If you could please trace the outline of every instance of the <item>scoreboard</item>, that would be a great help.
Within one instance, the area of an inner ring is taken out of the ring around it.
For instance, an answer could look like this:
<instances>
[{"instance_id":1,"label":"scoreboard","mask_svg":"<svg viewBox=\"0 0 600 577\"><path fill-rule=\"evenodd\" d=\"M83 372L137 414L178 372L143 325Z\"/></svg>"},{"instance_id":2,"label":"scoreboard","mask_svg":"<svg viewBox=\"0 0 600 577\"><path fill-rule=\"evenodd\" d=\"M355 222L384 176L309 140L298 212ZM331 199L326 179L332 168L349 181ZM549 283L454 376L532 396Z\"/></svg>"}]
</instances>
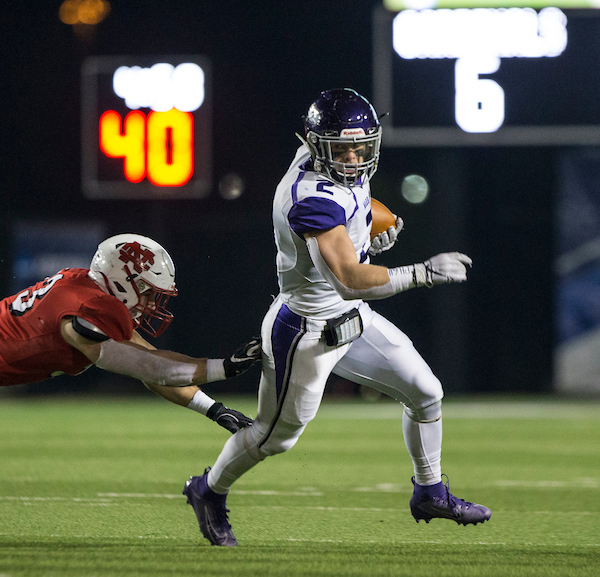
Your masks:
<instances>
[{"instance_id":1,"label":"scoreboard","mask_svg":"<svg viewBox=\"0 0 600 577\"><path fill-rule=\"evenodd\" d=\"M160 57L91 57L84 62L82 72L82 188L87 198L199 198L207 195L211 188L212 143L211 138L211 92L210 63L203 56L164 56Z\"/></svg>"},{"instance_id":2,"label":"scoreboard","mask_svg":"<svg viewBox=\"0 0 600 577\"><path fill-rule=\"evenodd\" d=\"M384 146L400 147L471 146L483 145L498 146L600 145L600 65L600 12L592 9L571 10L547 5L536 9L527 6L462 8L386 10L383 6L375 8L373 20L373 101L378 113L390 112L384 123ZM403 4L430 5L437 3L412 1ZM388 0L387 5L401 5L400 1Z\"/></svg>"}]
</instances>

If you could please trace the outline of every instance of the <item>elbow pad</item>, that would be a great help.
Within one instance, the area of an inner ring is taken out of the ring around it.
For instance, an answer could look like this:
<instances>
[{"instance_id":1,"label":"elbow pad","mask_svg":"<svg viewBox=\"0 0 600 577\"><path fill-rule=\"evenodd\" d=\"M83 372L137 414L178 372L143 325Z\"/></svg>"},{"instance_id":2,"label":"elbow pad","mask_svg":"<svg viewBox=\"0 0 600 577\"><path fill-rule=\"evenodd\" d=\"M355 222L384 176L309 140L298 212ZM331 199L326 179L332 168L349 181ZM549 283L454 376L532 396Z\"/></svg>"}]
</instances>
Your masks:
<instances>
[{"instance_id":1,"label":"elbow pad","mask_svg":"<svg viewBox=\"0 0 600 577\"><path fill-rule=\"evenodd\" d=\"M95 365L104 370L133 377L151 385L172 386L186 386L192 384L197 367L196 363L187 363L168 359L154 354L149 350L143 350L131 345L110 339L101 343L100 355Z\"/></svg>"},{"instance_id":2,"label":"elbow pad","mask_svg":"<svg viewBox=\"0 0 600 577\"><path fill-rule=\"evenodd\" d=\"M314 237L309 237L306 242L308 250L316 269L344 300L353 300L357 299L366 300L377 300L386 298L413 287L418 286L416 278L417 274L417 267L423 265L413 265L388 269L389 281L383 285L371 287L366 289L354 289L347 287L336 277L327 264L320 253L317 239Z\"/></svg>"}]
</instances>

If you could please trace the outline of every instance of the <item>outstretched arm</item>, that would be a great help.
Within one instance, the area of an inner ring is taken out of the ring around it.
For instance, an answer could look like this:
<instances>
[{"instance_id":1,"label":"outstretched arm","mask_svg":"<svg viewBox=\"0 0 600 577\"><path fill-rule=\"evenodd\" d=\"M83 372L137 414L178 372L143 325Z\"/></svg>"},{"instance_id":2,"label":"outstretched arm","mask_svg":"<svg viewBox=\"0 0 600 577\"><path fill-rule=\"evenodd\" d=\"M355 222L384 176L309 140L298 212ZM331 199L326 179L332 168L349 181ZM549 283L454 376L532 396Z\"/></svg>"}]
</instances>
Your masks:
<instances>
[{"instance_id":1,"label":"outstretched arm","mask_svg":"<svg viewBox=\"0 0 600 577\"><path fill-rule=\"evenodd\" d=\"M172 402L192 409L205 415L233 433L252 424L253 420L240 412L226 407L210 398L195 385L184 387L168 387L144 383L148 389ZM237 349L229 358L224 360L224 373L234 376L246 370L261 355L260 339L255 338ZM157 349L141 337L135 330L132 341L151 350ZM231 368L228 363L235 365Z\"/></svg>"},{"instance_id":2,"label":"outstretched arm","mask_svg":"<svg viewBox=\"0 0 600 577\"><path fill-rule=\"evenodd\" d=\"M466 281L466 265L470 266L472 262L468 256L457 252L439 254L422 263L417 263L407 266L391 268L368 264L359 263L352 243L343 224L326 231L305 235L308 250L316 268L344 299L382 299L414 287L427 286Z\"/></svg>"},{"instance_id":3,"label":"outstretched arm","mask_svg":"<svg viewBox=\"0 0 600 577\"><path fill-rule=\"evenodd\" d=\"M188 407L196 392L201 391L197 385L191 385L183 387L167 387L159 385L146 383L144 381L144 385L153 392L169 401L182 406ZM157 349L150 343L141 337L137 331L134 331L131 341L132 342L146 348L146 349L156 351ZM206 372L206 367L203 371Z\"/></svg>"},{"instance_id":4,"label":"outstretched arm","mask_svg":"<svg viewBox=\"0 0 600 577\"><path fill-rule=\"evenodd\" d=\"M73 328L72 317L61 320L61 333L65 341L88 357L98 367L109 371L134 377L142 381L147 388L173 403L190 408L207 416L233 433L246 426L252 424L252 420L237 411L232 410L215 401L199 389L198 385L240 374L260 358L260 339L253 339L238 349L227 359L217 359L195 358L170 351L158 350L135 332L131 340L120 342L109 339L97 342L84 337Z\"/></svg>"}]
</instances>

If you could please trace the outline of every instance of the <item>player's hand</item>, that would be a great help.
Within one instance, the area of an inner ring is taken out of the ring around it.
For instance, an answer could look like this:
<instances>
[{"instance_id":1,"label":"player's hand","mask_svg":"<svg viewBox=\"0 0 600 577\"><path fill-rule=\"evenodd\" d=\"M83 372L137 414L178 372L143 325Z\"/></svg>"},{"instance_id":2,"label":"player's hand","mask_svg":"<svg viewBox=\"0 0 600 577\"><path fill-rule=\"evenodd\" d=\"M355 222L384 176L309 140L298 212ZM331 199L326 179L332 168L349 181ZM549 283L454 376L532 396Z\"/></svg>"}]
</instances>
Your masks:
<instances>
[{"instance_id":1,"label":"player's hand","mask_svg":"<svg viewBox=\"0 0 600 577\"><path fill-rule=\"evenodd\" d=\"M261 337L254 337L236 349L234 353L224 360L224 369L226 378L232 378L244 372L256 362L261 359L262 350L261 349Z\"/></svg>"},{"instance_id":2,"label":"player's hand","mask_svg":"<svg viewBox=\"0 0 600 577\"><path fill-rule=\"evenodd\" d=\"M467 280L467 266L472 266L472 259L463 253L455 252L449 253L442 253L432 257L423 263L425 275L425 280L424 284L429 287L436 285L459 282L463 282Z\"/></svg>"},{"instance_id":3,"label":"player's hand","mask_svg":"<svg viewBox=\"0 0 600 577\"><path fill-rule=\"evenodd\" d=\"M390 227L385 231L377 235L372 241L368 251L371 256L375 256L390 249L395 243L400 232L403 228L404 224L403 218L396 216L396 223L395 227Z\"/></svg>"},{"instance_id":4,"label":"player's hand","mask_svg":"<svg viewBox=\"0 0 600 577\"><path fill-rule=\"evenodd\" d=\"M254 421L240 412L226 407L216 401L207 411L207 417L216 422L221 426L233 434L244 428L252 425Z\"/></svg>"}]
</instances>

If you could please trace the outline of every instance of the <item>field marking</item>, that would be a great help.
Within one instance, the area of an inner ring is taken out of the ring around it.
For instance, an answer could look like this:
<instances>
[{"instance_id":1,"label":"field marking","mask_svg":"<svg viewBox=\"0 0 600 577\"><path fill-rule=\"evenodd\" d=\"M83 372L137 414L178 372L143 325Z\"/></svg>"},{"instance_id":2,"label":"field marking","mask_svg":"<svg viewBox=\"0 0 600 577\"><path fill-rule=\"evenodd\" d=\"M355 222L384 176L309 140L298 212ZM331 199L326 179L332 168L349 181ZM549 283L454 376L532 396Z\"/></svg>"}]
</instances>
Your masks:
<instances>
[{"instance_id":1,"label":"field marking","mask_svg":"<svg viewBox=\"0 0 600 577\"><path fill-rule=\"evenodd\" d=\"M110 499L88 498L66 497L38 497L16 496L0 496L0 500L9 501L37 502L67 501L76 502L104 502L109 503L112 501Z\"/></svg>"},{"instance_id":2,"label":"field marking","mask_svg":"<svg viewBox=\"0 0 600 577\"><path fill-rule=\"evenodd\" d=\"M286 491L264 490L232 490L230 494L269 496L307 496L311 497L316 496L324 496L323 492L314 490L306 491ZM125 498L168 498L166 499L182 498L182 494L155 494L133 493L98 493L98 497Z\"/></svg>"},{"instance_id":3,"label":"field marking","mask_svg":"<svg viewBox=\"0 0 600 577\"><path fill-rule=\"evenodd\" d=\"M361 507L346 507L324 506L300 506L288 505L284 506L272 505L240 505L241 508L252 508L276 510L283 510L290 509L330 511L342 511L365 512L369 511L372 512L408 512L409 509L392 508L388 507L387 508Z\"/></svg>"},{"instance_id":4,"label":"field marking","mask_svg":"<svg viewBox=\"0 0 600 577\"><path fill-rule=\"evenodd\" d=\"M600 488L600 479L596 478L579 478L566 481L542 480L533 481L517 480L500 480L492 483L493 486L518 488L539 489L568 488L575 488L596 489Z\"/></svg>"},{"instance_id":5,"label":"field marking","mask_svg":"<svg viewBox=\"0 0 600 577\"><path fill-rule=\"evenodd\" d=\"M383 512L406 513L410 512L409 508L400 508L389 507L383 508L367 507L363 508L359 507L312 506L296 506L292 505L284 506L256 505L236 505L240 508L267 509L286 510L284 509L305 510L336 511L371 512ZM541 511L528 511L527 514L540 515L566 516L573 517L574 515L589 516L600 515L600 511L559 511L543 510ZM505 514L512 512L508 509L502 509L500 513Z\"/></svg>"},{"instance_id":6,"label":"field marking","mask_svg":"<svg viewBox=\"0 0 600 577\"><path fill-rule=\"evenodd\" d=\"M451 542L436 540L406 540L396 541L395 539L394 544L430 544L453 545L465 545L465 542ZM356 542L354 541L350 541L327 539L288 538L279 538L278 541L295 542L324 543L341 543ZM509 543L501 542L486 542L480 541L478 542L469 542L468 545L499 545L504 546L509 545ZM377 540L365 540L358 543L363 543L376 544L381 542Z\"/></svg>"},{"instance_id":7,"label":"field marking","mask_svg":"<svg viewBox=\"0 0 600 577\"><path fill-rule=\"evenodd\" d=\"M278 491L270 490L232 490L231 494L246 495L273 496L324 496L325 493L318 491L313 491L309 492L305 491L287 492Z\"/></svg>"},{"instance_id":8,"label":"field marking","mask_svg":"<svg viewBox=\"0 0 600 577\"><path fill-rule=\"evenodd\" d=\"M181 494L169 494L151 493L147 494L143 493L116 493L110 492L108 493L97 493L98 497L117 498L150 498L179 499L184 496Z\"/></svg>"},{"instance_id":9,"label":"field marking","mask_svg":"<svg viewBox=\"0 0 600 577\"><path fill-rule=\"evenodd\" d=\"M485 546L503 546L510 547L514 546L551 547L594 548L600 548L600 543L589 543L543 542L529 542L525 541L507 542L481 541L457 541L414 539L392 540L390 545L399 544L417 545L428 544L451 546L480 545ZM351 540L307 538L273 538L275 542L321 543L356 544L380 544L382 540ZM169 535L131 535L131 539L158 540L168 540L186 542L190 541L190 537L184 537ZM44 537L63 539L67 538L84 539L97 539L98 535L90 534L53 534L44 535ZM41 537L37 535L33 536L29 533L0 533L2 535L13 537L19 537L27 539ZM105 535L101 539L108 539L123 540L123 535ZM7 574L0 574L0 577L12 577Z\"/></svg>"},{"instance_id":10,"label":"field marking","mask_svg":"<svg viewBox=\"0 0 600 577\"><path fill-rule=\"evenodd\" d=\"M124 499L184 499L182 494L115 492L102 492L96 494L96 497L34 496L0 496L0 501L14 501L32 504L43 502L79 502L84 504L106 506L114 504L115 500ZM497 480L483 486L488 486L508 488L518 488L542 491L556 489L587 489L596 490L600 488L600 478L583 477L563 481L551 480ZM296 497L323 497L334 490L319 490L313 486L290 491L264 490L232 490L231 494L235 495L252 496ZM372 486L363 486L340 488L335 489L335 493L344 492L352 492L390 494L391 493L408 495L412 493L412 487L407 484L382 483ZM381 510L373 509L347 508L342 510ZM335 508L322 508L326 510L334 510Z\"/></svg>"},{"instance_id":11,"label":"field marking","mask_svg":"<svg viewBox=\"0 0 600 577\"><path fill-rule=\"evenodd\" d=\"M430 544L450 546L480 545L485 546L514 546L516 543L502 542L494 542L480 541L466 542L462 541L458 542L453 542L437 540L402 540L398 541L394 540L392 544L409 544L413 545ZM560 547L600 547L600 543L579 543L576 545L569 543L542 543L524 542L519 544L537 547L541 546ZM276 541L293 542L320 543L356 543L357 541L351 541L324 539L289 538L280 538ZM373 540L364 540L357 543L381 543L381 541Z\"/></svg>"},{"instance_id":12,"label":"field marking","mask_svg":"<svg viewBox=\"0 0 600 577\"><path fill-rule=\"evenodd\" d=\"M111 498L80 498L58 497L34 497L0 496L0 501L10 501L21 502L25 505L31 506L37 503L52 502L70 502L93 506L114 506L119 504L119 500L123 498L143 498L147 497L154 498L176 499L183 498L183 495L157 494L138 494L134 493L114 494L106 494L101 495L111 495ZM410 510L404 507L400 508L387 507L383 508L373 507L353 507L288 505L284 506L274 505L243 505L239 508L247 508L277 510L292 509L297 510L334 511L367 512L383 512L406 513ZM600 511L563 511L541 510L539 511L529 511L530 514L539 515L566 516L572 517L573 515L586 516L600 515ZM509 510L503 509L502 513L507 514ZM287 495L292 493L281 493Z\"/></svg>"},{"instance_id":13,"label":"field marking","mask_svg":"<svg viewBox=\"0 0 600 577\"><path fill-rule=\"evenodd\" d=\"M341 491L362 492L391 493L398 493L413 494L413 485L403 484L382 483L374 486L366 487L357 487L345 489L340 489Z\"/></svg>"}]
</instances>

